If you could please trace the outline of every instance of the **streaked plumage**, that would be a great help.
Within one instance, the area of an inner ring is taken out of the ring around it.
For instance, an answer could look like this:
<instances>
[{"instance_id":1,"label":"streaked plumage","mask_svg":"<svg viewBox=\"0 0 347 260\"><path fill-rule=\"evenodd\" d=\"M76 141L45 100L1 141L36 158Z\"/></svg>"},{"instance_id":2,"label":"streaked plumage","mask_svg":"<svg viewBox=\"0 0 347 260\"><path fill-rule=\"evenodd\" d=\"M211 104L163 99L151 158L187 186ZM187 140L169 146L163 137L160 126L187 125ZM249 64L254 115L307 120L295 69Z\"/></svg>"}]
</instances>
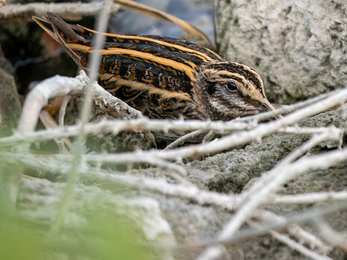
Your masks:
<instances>
[{"instance_id":1,"label":"streaked plumage","mask_svg":"<svg viewBox=\"0 0 347 260\"><path fill-rule=\"evenodd\" d=\"M253 115L273 108L266 98L262 80L255 70L249 67L238 63L225 61L218 55L207 48L174 38L148 35L127 35L105 34L105 47L101 50L102 58L99 74L99 83L108 91L137 109L150 118L160 118L177 119L181 117L185 119L218 120L229 120L239 117ZM79 25L69 25L53 13L48 13L45 18L34 17L35 21L48 33L65 47L70 55L81 69L88 70L89 55L93 50L93 39L96 32L92 30Z\"/></svg>"}]
</instances>

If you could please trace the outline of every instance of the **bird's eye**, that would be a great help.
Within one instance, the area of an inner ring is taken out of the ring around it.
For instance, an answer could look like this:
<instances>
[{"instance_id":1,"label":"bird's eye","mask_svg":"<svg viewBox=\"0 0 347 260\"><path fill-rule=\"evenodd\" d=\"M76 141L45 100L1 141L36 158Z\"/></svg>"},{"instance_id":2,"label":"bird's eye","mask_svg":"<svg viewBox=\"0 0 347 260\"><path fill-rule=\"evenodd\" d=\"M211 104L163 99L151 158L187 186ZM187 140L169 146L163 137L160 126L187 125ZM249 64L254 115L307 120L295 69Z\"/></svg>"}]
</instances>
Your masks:
<instances>
[{"instance_id":1,"label":"bird's eye","mask_svg":"<svg viewBox=\"0 0 347 260\"><path fill-rule=\"evenodd\" d=\"M232 82L228 82L227 86L228 90L233 91L237 90L237 87L236 83Z\"/></svg>"}]
</instances>

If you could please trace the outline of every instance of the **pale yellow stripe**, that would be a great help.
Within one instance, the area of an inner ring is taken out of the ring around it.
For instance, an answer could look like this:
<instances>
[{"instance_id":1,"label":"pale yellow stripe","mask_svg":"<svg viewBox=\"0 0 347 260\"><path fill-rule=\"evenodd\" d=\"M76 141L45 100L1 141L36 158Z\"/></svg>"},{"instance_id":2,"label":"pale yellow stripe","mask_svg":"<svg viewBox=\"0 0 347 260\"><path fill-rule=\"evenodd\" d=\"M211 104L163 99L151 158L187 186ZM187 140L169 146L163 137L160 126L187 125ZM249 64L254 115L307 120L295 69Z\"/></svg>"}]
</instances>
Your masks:
<instances>
[{"instance_id":1,"label":"pale yellow stripe","mask_svg":"<svg viewBox=\"0 0 347 260\"><path fill-rule=\"evenodd\" d=\"M142 59L146 59L150 61L156 62L160 64L174 68L185 73L192 81L195 80L195 76L194 71L196 64L193 63L188 61L187 62L190 66L187 65L182 63L165 58L156 56L152 54L133 50L117 48L111 48L104 50L105 49L100 50L101 54L104 55L127 55L140 58ZM86 52L91 52L94 50L90 47L87 47L83 45L79 44L74 44L70 43L66 45L73 50L77 51Z\"/></svg>"},{"instance_id":2,"label":"pale yellow stripe","mask_svg":"<svg viewBox=\"0 0 347 260\"><path fill-rule=\"evenodd\" d=\"M178 98L179 102L181 100L187 100L192 101L191 97L186 93L171 92L167 90L157 88L151 85L146 84L141 82L125 80L125 79L118 78L115 80L117 85L124 86L128 86L132 88L137 91L148 91L149 94L158 94L162 96L162 98ZM107 91L112 92L112 89L107 89ZM118 87L117 90L119 89Z\"/></svg>"},{"instance_id":3,"label":"pale yellow stripe","mask_svg":"<svg viewBox=\"0 0 347 260\"><path fill-rule=\"evenodd\" d=\"M195 54L204 60L211 60L213 59L204 53L182 46L155 39L150 38L141 36L118 35L116 34L104 33L105 36L111 37L115 37L123 39L128 39L141 40L145 41L154 42L168 47L172 47L183 51L190 54ZM97 33L97 31L78 25L80 27L87 31L89 31L93 33Z\"/></svg>"}]
</instances>

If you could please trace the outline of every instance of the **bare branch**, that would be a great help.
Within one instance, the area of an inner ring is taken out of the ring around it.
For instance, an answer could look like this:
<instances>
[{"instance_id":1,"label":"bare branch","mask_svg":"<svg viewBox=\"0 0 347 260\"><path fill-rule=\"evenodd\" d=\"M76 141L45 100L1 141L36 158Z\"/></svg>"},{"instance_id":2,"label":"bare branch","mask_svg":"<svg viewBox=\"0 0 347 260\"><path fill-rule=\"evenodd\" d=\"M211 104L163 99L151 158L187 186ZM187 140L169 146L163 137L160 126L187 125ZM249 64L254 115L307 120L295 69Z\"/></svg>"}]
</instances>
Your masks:
<instances>
[{"instance_id":1,"label":"bare branch","mask_svg":"<svg viewBox=\"0 0 347 260\"><path fill-rule=\"evenodd\" d=\"M285 115L289 113L293 112L299 109L309 106L318 102L332 95L334 95L334 91L328 93L322 94L316 97L300 102L290 105L284 105L274 111L271 111L252 116L244 117L235 120L238 121L242 122L249 121L256 121L258 122L266 120L271 119L279 115Z\"/></svg>"},{"instance_id":2,"label":"bare branch","mask_svg":"<svg viewBox=\"0 0 347 260\"><path fill-rule=\"evenodd\" d=\"M19 124L18 131L22 133L31 132L33 131L37 123L39 113L43 107L48 103L50 98L61 96L71 93L80 93L84 91L90 80L86 75L84 71L81 71L77 77L73 78L59 76L55 76L39 83L28 95L24 104L23 111ZM142 117L142 114L138 111L132 108L117 98L113 96L95 82L91 84L91 90L96 103L102 107L107 105L114 108L114 113L118 113L119 117L128 119L131 118L137 118Z\"/></svg>"},{"instance_id":3,"label":"bare branch","mask_svg":"<svg viewBox=\"0 0 347 260\"><path fill-rule=\"evenodd\" d=\"M321 158L322 161L318 162L318 158L322 157L322 155L319 155L301 159L296 162L289 165L287 164L281 164L262 177L261 180L254 185L254 190L258 190L257 189L265 179L269 181L268 183L256 192L256 196L252 196L249 200L242 205L239 210L235 213L233 217L228 223L223 231L220 235L222 237L227 237L234 233L242 224L247 218L252 211L260 204L265 201L269 193L275 192L282 184L300 174L308 170L316 169L327 168L338 163L342 161L335 153L336 151L324 154L325 159ZM347 159L347 149L344 149L344 157L342 154L338 154L344 158L345 155ZM252 194L253 190L251 187L248 194ZM332 157L330 161L326 161L327 157ZM333 134L330 138L334 138ZM295 150L293 154L296 154Z\"/></svg>"},{"instance_id":4,"label":"bare branch","mask_svg":"<svg viewBox=\"0 0 347 260\"><path fill-rule=\"evenodd\" d=\"M66 110L67 105L70 100L71 96L70 95L66 95L61 105L59 112L59 117L58 121L59 127L64 127L64 121ZM65 147L63 142L63 138L59 138L59 149L60 153L63 153Z\"/></svg>"},{"instance_id":5,"label":"bare branch","mask_svg":"<svg viewBox=\"0 0 347 260\"><path fill-rule=\"evenodd\" d=\"M309 193L293 195L278 195L274 196L270 203L279 204L298 204L313 203L317 203L342 200L347 200L347 191L334 192L332 191L330 192L325 192Z\"/></svg>"},{"instance_id":6,"label":"bare branch","mask_svg":"<svg viewBox=\"0 0 347 260\"><path fill-rule=\"evenodd\" d=\"M332 258L326 256L320 255L315 252L311 250L310 250L297 242L289 238L288 236L275 231L270 231L270 234L275 238L283 243L287 245L291 248L301 253L306 256L310 257L311 259L318 260L332 260Z\"/></svg>"},{"instance_id":7,"label":"bare branch","mask_svg":"<svg viewBox=\"0 0 347 260\"><path fill-rule=\"evenodd\" d=\"M347 236L340 233L335 230L325 221L321 218L317 218L313 220L322 237L334 246L335 246L347 253Z\"/></svg>"},{"instance_id":8,"label":"bare branch","mask_svg":"<svg viewBox=\"0 0 347 260\"><path fill-rule=\"evenodd\" d=\"M185 135L177 139L173 142L168 145L167 146L164 150L167 150L172 149L178 147L182 145L186 142L199 136L203 135L205 132L206 131L199 129L201 130L196 130Z\"/></svg>"},{"instance_id":9,"label":"bare branch","mask_svg":"<svg viewBox=\"0 0 347 260\"><path fill-rule=\"evenodd\" d=\"M314 235L301 228L297 222L299 222L303 219L309 219L305 214L300 214L296 217L288 216L290 217L284 217L276 214L267 210L257 210L253 213L253 217L265 223L276 223L280 224L287 223L296 223L294 224L287 225L286 231L289 235L302 243L306 244L311 248L315 249L322 253L327 254L331 248L325 244L323 242L321 239ZM311 214L319 214L318 212L314 212ZM322 210L321 212L323 215L324 213Z\"/></svg>"},{"instance_id":10,"label":"bare branch","mask_svg":"<svg viewBox=\"0 0 347 260\"><path fill-rule=\"evenodd\" d=\"M327 168L347 158L347 149L344 149L344 155L336 156L336 151L324 154L324 160L323 158L318 162L318 158L322 157L322 155L313 156L309 158L303 158L292 164L281 164L266 174L252 187L248 190L246 195L244 195L244 199L239 202L242 204L233 216L225 226L218 236L219 239L226 239L232 237L240 227L248 218L257 207L266 200L271 193L277 191L282 184L300 174L308 170L323 168ZM207 255L209 249L207 249L202 254L202 256ZM331 138L333 138L340 135L335 131L337 135L332 134ZM326 157L332 157L329 162ZM210 259L205 257L200 259ZM254 196L250 196L250 194L254 194ZM246 198L250 198L247 202ZM292 153L296 155L296 152Z\"/></svg>"},{"instance_id":11,"label":"bare branch","mask_svg":"<svg viewBox=\"0 0 347 260\"><path fill-rule=\"evenodd\" d=\"M176 196L194 201L201 205L209 205L211 204L219 206L227 210L233 210L238 200L237 197L224 194L220 194L215 192L203 191L192 185L180 185L170 184L161 179L152 179L144 177L125 175L110 174L101 170L96 171L91 168L83 168L80 173L81 177L85 178L94 183L112 183L125 185L140 189L148 190L171 196ZM10 154L0 156L5 160L11 162L21 161L29 166L49 171L56 171L66 174L69 168L69 163L64 159L65 163L65 167L61 167L60 158L58 159L40 158L36 156L28 155ZM299 215L295 217L291 217L289 221L282 217L277 216L267 211L255 211L254 216L264 221L277 224L270 226L265 230L269 230L277 225L277 228L286 226L297 221L309 220L314 215L324 214L341 209L341 206L335 206L321 211L307 212L304 216ZM292 230L291 235L301 241L306 241L309 245L313 245L320 248L322 252L327 252L326 247L315 237L296 226L289 226L288 231ZM227 241L236 241L241 238L237 236L235 238L223 240L218 240L208 243L230 243ZM264 234L257 231L259 235Z\"/></svg>"},{"instance_id":12,"label":"bare branch","mask_svg":"<svg viewBox=\"0 0 347 260\"><path fill-rule=\"evenodd\" d=\"M274 170L278 168L285 168L287 164L291 162L300 155L314 146L319 142L326 140L339 140L341 130L334 127L324 129L326 131L317 137L315 137L295 150L284 159ZM270 171L270 172L263 174L261 178L251 187L243 193L243 200L239 203L242 204L249 198L256 194L257 194L275 178L276 178L274 171Z\"/></svg>"},{"instance_id":13,"label":"bare branch","mask_svg":"<svg viewBox=\"0 0 347 260\"><path fill-rule=\"evenodd\" d=\"M331 128L326 129L326 131L320 134L315 136L310 140L295 150L291 153L284 159L281 161L277 167L287 164L291 163L294 161L306 152L318 144L326 140L339 140L339 139L343 130L339 129L334 126L329 127Z\"/></svg>"},{"instance_id":14,"label":"bare branch","mask_svg":"<svg viewBox=\"0 0 347 260\"><path fill-rule=\"evenodd\" d=\"M119 107L121 101L114 97L99 86L95 92L96 103L102 108L106 105L108 107L112 116L118 116L126 119L139 117L139 119L126 121L124 120L104 120L99 122L86 124L85 129L86 133L90 134L103 133L111 133L116 134L122 131L144 130L159 131L166 132L172 130L177 130L190 131L198 129L205 130L215 130L218 132L244 130L253 127L246 123L222 122L207 122L195 120L180 121L166 120L151 120L144 118L140 112L130 107ZM0 146L12 145L20 143L28 143L49 140L54 138L75 136L79 133L80 125L74 125L61 128L42 130L34 132L16 133L10 137L0 138Z\"/></svg>"}]
</instances>

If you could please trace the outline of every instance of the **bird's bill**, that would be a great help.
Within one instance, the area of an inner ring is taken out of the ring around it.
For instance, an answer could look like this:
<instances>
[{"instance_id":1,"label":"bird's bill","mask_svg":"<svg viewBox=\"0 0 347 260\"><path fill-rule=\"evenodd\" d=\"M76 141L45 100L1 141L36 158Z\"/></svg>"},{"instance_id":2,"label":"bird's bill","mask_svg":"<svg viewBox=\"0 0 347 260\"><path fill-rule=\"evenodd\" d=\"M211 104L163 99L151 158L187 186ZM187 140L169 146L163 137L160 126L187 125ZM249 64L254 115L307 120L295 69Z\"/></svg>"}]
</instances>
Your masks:
<instances>
[{"instance_id":1,"label":"bird's bill","mask_svg":"<svg viewBox=\"0 0 347 260\"><path fill-rule=\"evenodd\" d=\"M268 98L265 98L262 103L266 105L271 111L275 111L276 110L273 106L267 99ZM279 120L280 119L284 117L282 115L278 115Z\"/></svg>"}]
</instances>

